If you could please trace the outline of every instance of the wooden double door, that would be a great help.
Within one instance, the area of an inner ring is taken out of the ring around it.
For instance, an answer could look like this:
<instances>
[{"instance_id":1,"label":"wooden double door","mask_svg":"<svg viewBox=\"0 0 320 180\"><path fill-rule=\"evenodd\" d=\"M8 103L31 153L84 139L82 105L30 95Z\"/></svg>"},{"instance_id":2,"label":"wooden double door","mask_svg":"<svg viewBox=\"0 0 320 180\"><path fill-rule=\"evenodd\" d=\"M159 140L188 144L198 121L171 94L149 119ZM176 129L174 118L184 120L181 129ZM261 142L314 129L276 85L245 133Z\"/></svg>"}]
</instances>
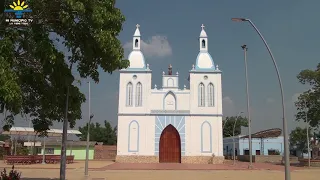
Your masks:
<instances>
[{"instance_id":1,"label":"wooden double door","mask_svg":"<svg viewBox=\"0 0 320 180\"><path fill-rule=\"evenodd\" d=\"M175 127L170 124L164 129L160 137L159 148L159 162L162 163L181 163L181 141L179 133Z\"/></svg>"}]
</instances>

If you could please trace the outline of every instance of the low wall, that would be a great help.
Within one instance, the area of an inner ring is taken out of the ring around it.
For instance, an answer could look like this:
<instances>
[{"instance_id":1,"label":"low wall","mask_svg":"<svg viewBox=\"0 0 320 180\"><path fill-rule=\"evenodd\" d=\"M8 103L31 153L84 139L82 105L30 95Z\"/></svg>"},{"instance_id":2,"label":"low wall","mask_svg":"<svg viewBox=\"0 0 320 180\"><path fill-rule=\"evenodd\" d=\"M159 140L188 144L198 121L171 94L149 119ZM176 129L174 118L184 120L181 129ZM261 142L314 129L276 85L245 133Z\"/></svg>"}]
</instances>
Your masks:
<instances>
[{"instance_id":1,"label":"low wall","mask_svg":"<svg viewBox=\"0 0 320 180\"><path fill-rule=\"evenodd\" d=\"M316 159L318 160L312 159L310 159L310 166L313 167L320 167L320 160ZM301 166L308 166L308 159L300 159L299 162Z\"/></svg>"},{"instance_id":2,"label":"low wall","mask_svg":"<svg viewBox=\"0 0 320 180\"><path fill-rule=\"evenodd\" d=\"M273 163L277 163L281 162L282 158L282 156L280 155L252 155L252 162L256 162L260 163L267 162ZM249 155L239 155L238 158L239 161L249 162L250 161L249 157L250 159Z\"/></svg>"},{"instance_id":3,"label":"low wall","mask_svg":"<svg viewBox=\"0 0 320 180\"><path fill-rule=\"evenodd\" d=\"M223 156L219 157L218 156L214 157L210 156L182 156L181 159L181 163L184 164L221 164L224 162L224 158ZM119 154L116 158L116 162L121 163L159 163L159 157L157 156L139 156L135 155L125 156L126 155L119 156Z\"/></svg>"},{"instance_id":4,"label":"low wall","mask_svg":"<svg viewBox=\"0 0 320 180\"><path fill-rule=\"evenodd\" d=\"M101 159L108 160L114 160L116 159L117 151L117 146L115 145L95 145L94 150L94 159L97 160Z\"/></svg>"}]
</instances>

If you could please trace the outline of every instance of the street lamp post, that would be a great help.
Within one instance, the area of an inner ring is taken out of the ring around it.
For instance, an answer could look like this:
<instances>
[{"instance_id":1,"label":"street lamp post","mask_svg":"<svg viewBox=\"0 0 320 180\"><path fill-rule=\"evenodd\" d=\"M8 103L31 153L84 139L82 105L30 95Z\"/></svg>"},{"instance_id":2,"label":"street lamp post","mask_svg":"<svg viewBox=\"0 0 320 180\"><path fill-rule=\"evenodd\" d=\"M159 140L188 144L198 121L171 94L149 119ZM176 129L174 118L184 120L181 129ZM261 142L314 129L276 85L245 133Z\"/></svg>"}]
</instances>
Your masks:
<instances>
[{"instance_id":1,"label":"street lamp post","mask_svg":"<svg viewBox=\"0 0 320 180\"><path fill-rule=\"evenodd\" d=\"M244 112L239 112L239 113L236 118L234 123L233 130L233 163L235 166L235 156L236 158L235 151L235 129L237 121L240 115L241 114Z\"/></svg>"},{"instance_id":2,"label":"street lamp post","mask_svg":"<svg viewBox=\"0 0 320 180\"><path fill-rule=\"evenodd\" d=\"M251 169L252 167L252 148L251 125L251 119L250 106L249 89L248 73L247 68L247 51L248 49L246 45L242 45L244 46L241 46L244 51L244 57L245 71L246 89L247 108L248 123L249 143L249 167L247 168Z\"/></svg>"},{"instance_id":3,"label":"street lamp post","mask_svg":"<svg viewBox=\"0 0 320 180\"><path fill-rule=\"evenodd\" d=\"M232 21L242 22L244 21L249 22L252 27L253 27L260 37L261 38L269 53L273 62L277 75L280 88L281 98L282 102L282 106L283 124L284 144L284 149L285 169L285 180L289 180L291 179L290 174L290 170L289 151L289 141L288 134L287 123L285 115L285 109L284 96L281 78L280 75L277 64L273 55L266 41L260 32L254 24L250 19L240 18L232 18Z\"/></svg>"},{"instance_id":4,"label":"street lamp post","mask_svg":"<svg viewBox=\"0 0 320 180\"><path fill-rule=\"evenodd\" d=\"M90 125L91 121L94 116L95 115L91 114L91 92L90 81L88 82L89 86L88 101L89 105L89 118L88 122L87 137L86 152L85 168L85 176L88 176L88 172L89 156L89 148L90 132Z\"/></svg>"}]
</instances>

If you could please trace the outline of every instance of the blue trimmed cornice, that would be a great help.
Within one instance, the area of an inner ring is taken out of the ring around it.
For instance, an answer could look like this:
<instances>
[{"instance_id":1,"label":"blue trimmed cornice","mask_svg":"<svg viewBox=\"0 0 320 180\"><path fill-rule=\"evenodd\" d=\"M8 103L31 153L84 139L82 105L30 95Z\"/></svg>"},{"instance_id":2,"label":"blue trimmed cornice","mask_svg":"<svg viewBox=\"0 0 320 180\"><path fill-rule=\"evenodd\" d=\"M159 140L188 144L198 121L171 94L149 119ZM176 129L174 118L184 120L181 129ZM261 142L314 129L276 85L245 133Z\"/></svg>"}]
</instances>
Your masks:
<instances>
[{"instance_id":1,"label":"blue trimmed cornice","mask_svg":"<svg viewBox=\"0 0 320 180\"><path fill-rule=\"evenodd\" d=\"M134 68L136 69L132 68L131 69L127 69L119 70L120 73L152 73L152 70L148 70L143 68L139 69L141 68Z\"/></svg>"},{"instance_id":2,"label":"blue trimmed cornice","mask_svg":"<svg viewBox=\"0 0 320 180\"><path fill-rule=\"evenodd\" d=\"M222 114L199 114L193 113L179 112L169 112L165 110L154 110L153 112L149 113L118 113L118 116L206 116L217 117L221 117L224 115Z\"/></svg>"},{"instance_id":3,"label":"blue trimmed cornice","mask_svg":"<svg viewBox=\"0 0 320 180\"><path fill-rule=\"evenodd\" d=\"M191 74L193 74L191 73L196 74L200 73L205 74L203 73L208 74L220 74L223 72L220 70L214 70L206 69L208 70L201 69L203 70L190 70L189 73Z\"/></svg>"}]
</instances>

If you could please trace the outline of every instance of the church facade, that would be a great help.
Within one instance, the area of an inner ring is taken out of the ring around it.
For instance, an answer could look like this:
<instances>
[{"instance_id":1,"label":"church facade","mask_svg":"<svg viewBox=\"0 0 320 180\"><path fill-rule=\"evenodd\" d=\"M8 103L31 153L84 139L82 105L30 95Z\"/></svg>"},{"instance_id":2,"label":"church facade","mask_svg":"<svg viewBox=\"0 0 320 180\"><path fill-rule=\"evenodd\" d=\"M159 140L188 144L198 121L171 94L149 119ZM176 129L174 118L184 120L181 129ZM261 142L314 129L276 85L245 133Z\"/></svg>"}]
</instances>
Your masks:
<instances>
[{"instance_id":1,"label":"church facade","mask_svg":"<svg viewBox=\"0 0 320 180\"><path fill-rule=\"evenodd\" d=\"M199 39L199 52L194 65L190 66L189 76L190 88L179 88L179 74L172 72L171 64L167 73L163 72L162 77L162 86L152 85L152 71L146 61L141 50L141 36L138 24L133 37L133 49L128 58L130 62L130 66L126 69L120 70L118 120L118 125L117 162L129 162L148 163L164 162L187 163L223 163L223 158L222 111L222 99L221 72L218 67L214 62L208 51L208 39L203 24Z\"/></svg>"}]
</instances>

